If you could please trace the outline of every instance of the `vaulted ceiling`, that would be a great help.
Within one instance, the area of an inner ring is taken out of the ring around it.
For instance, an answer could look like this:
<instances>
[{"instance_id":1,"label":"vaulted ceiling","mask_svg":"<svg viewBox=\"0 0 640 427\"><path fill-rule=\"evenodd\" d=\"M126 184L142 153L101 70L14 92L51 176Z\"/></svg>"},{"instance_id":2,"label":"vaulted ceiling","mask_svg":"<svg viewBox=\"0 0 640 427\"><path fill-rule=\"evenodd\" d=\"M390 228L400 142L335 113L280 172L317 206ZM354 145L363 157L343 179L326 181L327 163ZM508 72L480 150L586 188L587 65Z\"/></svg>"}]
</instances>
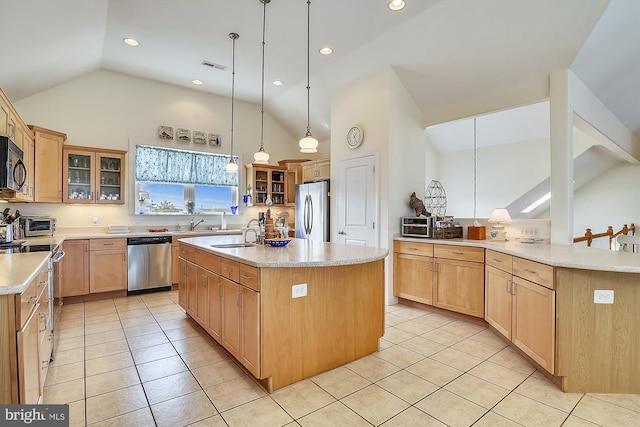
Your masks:
<instances>
[{"instance_id":1,"label":"vaulted ceiling","mask_svg":"<svg viewBox=\"0 0 640 427\"><path fill-rule=\"evenodd\" d=\"M331 93L382 67L392 67L422 112L424 125L480 113L480 106L496 110L541 100L548 87L548 72L570 67L632 133L640 134L640 1L624 0L407 0L406 8L398 12L389 11L386 0L314 0L311 5L311 112L313 133L319 140L330 139L330 105ZM236 94L238 99L260 103L262 18L263 6L259 0L21 0L0 0L2 55L0 62L0 85L14 102L95 70L102 69L155 80L230 97L231 31L241 34L236 46ZM266 108L294 137L302 136L306 127L306 5L305 0L272 0L267 6L265 93ZM122 43L124 37L134 37L142 44L134 48ZM322 57L317 50L322 46L332 46L334 54ZM204 59L228 68L220 70L200 65ZM270 84L275 78L285 82L280 88ZM194 87L191 79L201 79L205 84Z\"/></svg>"}]
</instances>

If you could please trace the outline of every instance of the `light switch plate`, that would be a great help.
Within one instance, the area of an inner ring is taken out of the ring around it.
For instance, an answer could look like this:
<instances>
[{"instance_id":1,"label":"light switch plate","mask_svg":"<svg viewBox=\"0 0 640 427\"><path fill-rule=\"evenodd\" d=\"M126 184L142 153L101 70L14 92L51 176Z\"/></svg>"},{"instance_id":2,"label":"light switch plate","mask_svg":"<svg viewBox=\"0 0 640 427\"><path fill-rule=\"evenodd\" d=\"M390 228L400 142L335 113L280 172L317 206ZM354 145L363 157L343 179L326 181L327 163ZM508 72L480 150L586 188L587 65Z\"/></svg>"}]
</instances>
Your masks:
<instances>
[{"instance_id":1,"label":"light switch plate","mask_svg":"<svg viewBox=\"0 0 640 427\"><path fill-rule=\"evenodd\" d=\"M613 304L614 302L614 291L612 290L594 290L594 303L599 304Z\"/></svg>"}]
</instances>

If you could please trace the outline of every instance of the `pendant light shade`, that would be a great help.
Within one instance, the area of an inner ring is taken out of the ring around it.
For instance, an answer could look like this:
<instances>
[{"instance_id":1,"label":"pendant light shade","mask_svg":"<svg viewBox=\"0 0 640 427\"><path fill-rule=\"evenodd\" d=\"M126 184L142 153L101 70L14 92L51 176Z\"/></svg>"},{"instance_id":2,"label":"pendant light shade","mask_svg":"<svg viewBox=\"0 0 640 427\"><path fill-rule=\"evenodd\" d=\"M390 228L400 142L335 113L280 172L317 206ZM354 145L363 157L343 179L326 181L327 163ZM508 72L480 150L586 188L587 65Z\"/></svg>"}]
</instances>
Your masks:
<instances>
[{"instance_id":1,"label":"pendant light shade","mask_svg":"<svg viewBox=\"0 0 640 427\"><path fill-rule=\"evenodd\" d=\"M266 5L272 0L260 0L263 5L263 14L262 37L262 75L261 86L262 90L261 95L261 123L260 146L259 150L254 155L254 163L261 164L268 164L269 158L269 154L264 151L264 95L265 83L264 85L265 77L265 38L266 16Z\"/></svg>"},{"instance_id":2,"label":"pendant light shade","mask_svg":"<svg viewBox=\"0 0 640 427\"><path fill-rule=\"evenodd\" d=\"M311 1L307 0L307 88L307 128L305 136L299 141L300 151L303 153L316 153L317 151L318 141L312 136L310 128L310 85L309 83L310 65L310 7Z\"/></svg>"},{"instance_id":3,"label":"pendant light shade","mask_svg":"<svg viewBox=\"0 0 640 427\"><path fill-rule=\"evenodd\" d=\"M235 42L240 36L236 33L229 33L229 36L232 40L232 79L231 102L231 128L230 141L231 148L230 159L225 168L228 173L238 173L238 164L235 162L233 154L234 132L234 108L235 86Z\"/></svg>"}]
</instances>

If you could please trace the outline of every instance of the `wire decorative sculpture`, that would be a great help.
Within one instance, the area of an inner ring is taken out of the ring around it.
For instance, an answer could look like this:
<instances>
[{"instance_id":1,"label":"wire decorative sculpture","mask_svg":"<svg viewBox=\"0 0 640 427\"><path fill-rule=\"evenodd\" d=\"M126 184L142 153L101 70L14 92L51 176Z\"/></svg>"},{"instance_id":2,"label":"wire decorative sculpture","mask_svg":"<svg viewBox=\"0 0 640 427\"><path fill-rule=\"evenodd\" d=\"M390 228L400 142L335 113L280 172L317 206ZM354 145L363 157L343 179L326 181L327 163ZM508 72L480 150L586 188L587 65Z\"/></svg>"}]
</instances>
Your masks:
<instances>
[{"instance_id":1,"label":"wire decorative sculpture","mask_svg":"<svg viewBox=\"0 0 640 427\"><path fill-rule=\"evenodd\" d=\"M440 182L436 180L432 180L429 184L426 190L424 197L424 203L426 208L432 215L437 216L445 216L446 212L447 204L446 193L443 186Z\"/></svg>"}]
</instances>

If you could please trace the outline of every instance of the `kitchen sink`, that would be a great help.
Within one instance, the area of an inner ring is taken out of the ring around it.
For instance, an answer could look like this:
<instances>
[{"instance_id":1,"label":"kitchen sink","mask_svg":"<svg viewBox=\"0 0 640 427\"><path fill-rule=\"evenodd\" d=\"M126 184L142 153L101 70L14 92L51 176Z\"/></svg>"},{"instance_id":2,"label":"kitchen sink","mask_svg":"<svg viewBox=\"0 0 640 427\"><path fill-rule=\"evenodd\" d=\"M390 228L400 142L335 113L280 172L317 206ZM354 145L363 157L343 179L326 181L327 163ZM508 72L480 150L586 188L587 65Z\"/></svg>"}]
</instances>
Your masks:
<instances>
[{"instance_id":1,"label":"kitchen sink","mask_svg":"<svg viewBox=\"0 0 640 427\"><path fill-rule=\"evenodd\" d=\"M244 242L245 243L239 242L241 243L236 243L216 244L212 244L211 247L216 248L243 248L254 247L258 246L258 245L254 243Z\"/></svg>"}]
</instances>

